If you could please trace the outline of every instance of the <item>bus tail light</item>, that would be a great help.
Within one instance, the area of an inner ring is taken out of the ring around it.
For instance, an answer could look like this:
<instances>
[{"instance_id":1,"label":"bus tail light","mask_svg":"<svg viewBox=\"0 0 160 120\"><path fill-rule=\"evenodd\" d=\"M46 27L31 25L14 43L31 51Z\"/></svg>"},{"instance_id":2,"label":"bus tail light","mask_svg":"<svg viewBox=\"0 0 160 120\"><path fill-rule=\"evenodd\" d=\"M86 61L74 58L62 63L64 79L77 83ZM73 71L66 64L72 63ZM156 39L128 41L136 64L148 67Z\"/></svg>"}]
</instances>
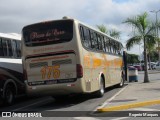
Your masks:
<instances>
[{"instance_id":1,"label":"bus tail light","mask_svg":"<svg viewBox=\"0 0 160 120\"><path fill-rule=\"evenodd\" d=\"M77 78L82 78L83 76L83 68L81 64L77 64L76 67L77 74Z\"/></svg>"}]
</instances>

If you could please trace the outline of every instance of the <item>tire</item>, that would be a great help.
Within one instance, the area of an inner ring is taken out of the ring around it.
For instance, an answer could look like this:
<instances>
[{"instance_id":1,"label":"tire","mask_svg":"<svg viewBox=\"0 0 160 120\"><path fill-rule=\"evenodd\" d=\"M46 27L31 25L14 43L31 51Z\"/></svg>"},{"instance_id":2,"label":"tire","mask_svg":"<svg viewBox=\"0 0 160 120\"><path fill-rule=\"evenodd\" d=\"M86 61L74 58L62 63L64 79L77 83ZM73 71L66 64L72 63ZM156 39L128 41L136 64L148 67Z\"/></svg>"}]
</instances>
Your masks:
<instances>
[{"instance_id":1,"label":"tire","mask_svg":"<svg viewBox=\"0 0 160 120\"><path fill-rule=\"evenodd\" d=\"M10 105L12 105L13 104L15 100L15 96L14 87L13 85L8 84L5 89L4 92L4 100L5 104Z\"/></svg>"},{"instance_id":2,"label":"tire","mask_svg":"<svg viewBox=\"0 0 160 120\"><path fill-rule=\"evenodd\" d=\"M104 80L101 76L100 83L100 87L98 91L96 92L96 96L99 97L103 97L103 96L105 92L105 87Z\"/></svg>"}]
</instances>

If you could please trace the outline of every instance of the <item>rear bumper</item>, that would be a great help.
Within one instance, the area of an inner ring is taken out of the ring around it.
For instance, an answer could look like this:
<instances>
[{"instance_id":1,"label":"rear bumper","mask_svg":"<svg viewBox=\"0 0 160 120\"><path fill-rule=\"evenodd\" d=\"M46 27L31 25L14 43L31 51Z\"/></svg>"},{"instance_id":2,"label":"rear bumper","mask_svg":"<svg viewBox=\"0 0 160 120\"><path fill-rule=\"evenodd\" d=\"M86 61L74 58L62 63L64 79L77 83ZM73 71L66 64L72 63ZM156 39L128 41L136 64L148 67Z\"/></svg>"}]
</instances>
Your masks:
<instances>
[{"instance_id":1,"label":"rear bumper","mask_svg":"<svg viewBox=\"0 0 160 120\"><path fill-rule=\"evenodd\" d=\"M29 86L25 80L26 86L26 91L29 96L37 96L52 95L62 95L73 94L82 93L84 92L84 88L82 87L83 85L82 86L82 81L81 79L77 79L75 82L67 83L56 84L40 85Z\"/></svg>"}]
</instances>

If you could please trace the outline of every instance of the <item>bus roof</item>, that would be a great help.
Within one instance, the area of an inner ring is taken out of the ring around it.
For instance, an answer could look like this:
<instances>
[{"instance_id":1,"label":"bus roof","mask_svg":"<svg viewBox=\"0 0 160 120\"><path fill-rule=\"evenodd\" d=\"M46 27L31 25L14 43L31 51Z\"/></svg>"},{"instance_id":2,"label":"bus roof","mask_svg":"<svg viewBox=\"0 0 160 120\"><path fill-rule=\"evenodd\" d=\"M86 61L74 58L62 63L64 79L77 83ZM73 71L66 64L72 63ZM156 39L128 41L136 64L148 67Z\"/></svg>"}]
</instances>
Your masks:
<instances>
[{"instance_id":1,"label":"bus roof","mask_svg":"<svg viewBox=\"0 0 160 120\"><path fill-rule=\"evenodd\" d=\"M21 40L21 35L17 33L0 33L0 37L12 39L19 40Z\"/></svg>"},{"instance_id":2,"label":"bus roof","mask_svg":"<svg viewBox=\"0 0 160 120\"><path fill-rule=\"evenodd\" d=\"M111 39L116 41L122 44L123 47L123 45L119 40L108 35L95 28L84 23L76 19L66 16L65 16L63 17L62 18L62 19L51 20L39 22L28 25L23 27L23 29L30 26L43 23L51 22L65 20L71 20L76 21L76 22L81 24L87 27L92 29L97 32L99 32L99 33L104 35L110 38Z\"/></svg>"},{"instance_id":3,"label":"bus roof","mask_svg":"<svg viewBox=\"0 0 160 120\"><path fill-rule=\"evenodd\" d=\"M105 33L104 33L97 29L93 27L82 22L76 19L73 19L73 20L78 22L79 23L83 25L96 31L96 32L100 32L99 33L104 35L108 37L113 40L117 41L117 42L121 43L119 40L119 39L114 38L110 36Z\"/></svg>"},{"instance_id":4,"label":"bus roof","mask_svg":"<svg viewBox=\"0 0 160 120\"><path fill-rule=\"evenodd\" d=\"M81 24L96 31L96 32L100 32L99 33L104 35L108 37L113 40L117 41L117 42L121 43L119 40L119 39L114 38L110 36L105 33L104 33L97 29L93 27L82 22L76 19L71 18L67 16L65 16L61 19L63 20L64 19L69 19L75 21L76 21Z\"/></svg>"}]
</instances>

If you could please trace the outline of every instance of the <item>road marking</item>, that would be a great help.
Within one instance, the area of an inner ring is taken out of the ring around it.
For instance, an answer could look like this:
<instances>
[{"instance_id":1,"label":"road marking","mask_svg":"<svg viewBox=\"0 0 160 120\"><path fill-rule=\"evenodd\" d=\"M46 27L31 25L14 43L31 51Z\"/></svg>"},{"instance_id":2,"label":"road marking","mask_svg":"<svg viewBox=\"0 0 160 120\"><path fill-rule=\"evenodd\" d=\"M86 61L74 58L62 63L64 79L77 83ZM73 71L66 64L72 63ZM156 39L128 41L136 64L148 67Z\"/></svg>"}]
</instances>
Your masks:
<instances>
[{"instance_id":1,"label":"road marking","mask_svg":"<svg viewBox=\"0 0 160 120\"><path fill-rule=\"evenodd\" d=\"M74 117L74 119L81 120L101 120L96 118L91 117Z\"/></svg>"},{"instance_id":2,"label":"road marking","mask_svg":"<svg viewBox=\"0 0 160 120\"><path fill-rule=\"evenodd\" d=\"M102 108L96 109L100 112L115 111L128 109L133 108L146 106L160 104L160 100L149 100L151 101L147 101L141 102L133 103L122 105L109 107L105 108Z\"/></svg>"},{"instance_id":3,"label":"road marking","mask_svg":"<svg viewBox=\"0 0 160 120\"><path fill-rule=\"evenodd\" d=\"M18 111L31 106L41 103L46 102L44 101L49 100L49 98L47 99L45 99L38 102L36 102L32 104L22 107L12 110L13 111Z\"/></svg>"},{"instance_id":4,"label":"road marking","mask_svg":"<svg viewBox=\"0 0 160 120\"><path fill-rule=\"evenodd\" d=\"M116 95L117 96L129 86L126 86L119 91L113 96L105 101L101 106L99 106L95 109L93 110L96 111L98 110L96 109L100 109L104 107L105 106L114 99L115 99Z\"/></svg>"},{"instance_id":5,"label":"road marking","mask_svg":"<svg viewBox=\"0 0 160 120\"><path fill-rule=\"evenodd\" d=\"M130 118L128 117L119 117L121 118L116 118L110 120L120 120Z\"/></svg>"}]
</instances>

